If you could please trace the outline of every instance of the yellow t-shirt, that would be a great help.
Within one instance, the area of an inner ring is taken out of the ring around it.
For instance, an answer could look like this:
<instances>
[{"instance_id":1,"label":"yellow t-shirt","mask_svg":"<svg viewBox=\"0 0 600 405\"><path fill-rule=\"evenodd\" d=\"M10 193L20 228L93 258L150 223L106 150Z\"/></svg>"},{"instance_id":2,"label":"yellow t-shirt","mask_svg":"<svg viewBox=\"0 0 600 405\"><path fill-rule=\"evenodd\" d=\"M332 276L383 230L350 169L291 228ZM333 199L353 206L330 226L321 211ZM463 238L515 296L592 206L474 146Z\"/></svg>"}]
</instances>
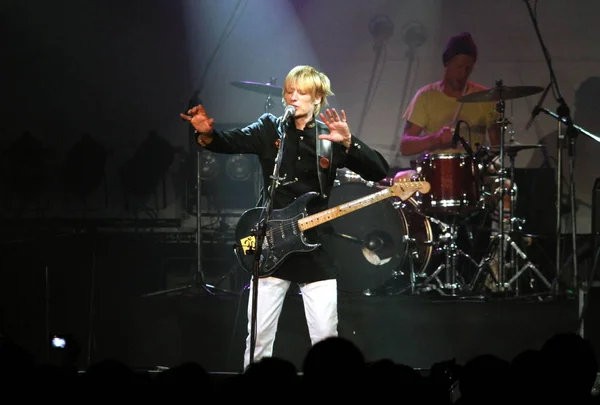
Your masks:
<instances>
[{"instance_id":1,"label":"yellow t-shirt","mask_svg":"<svg viewBox=\"0 0 600 405\"><path fill-rule=\"evenodd\" d=\"M460 123L460 135L470 144L472 151L476 150L478 143L482 146L490 146L489 138L486 131L497 121L496 102L478 102L460 103L454 98L448 96L441 90L441 82L436 82L427 85L418 90L404 114L404 118L408 121L423 128L425 135L439 131L442 127L447 126L454 129L457 121L462 120L469 124ZM431 151L436 154L463 154L465 150L459 141L456 149L453 148ZM468 94L487 89L480 85L469 82L465 94Z\"/></svg>"}]
</instances>

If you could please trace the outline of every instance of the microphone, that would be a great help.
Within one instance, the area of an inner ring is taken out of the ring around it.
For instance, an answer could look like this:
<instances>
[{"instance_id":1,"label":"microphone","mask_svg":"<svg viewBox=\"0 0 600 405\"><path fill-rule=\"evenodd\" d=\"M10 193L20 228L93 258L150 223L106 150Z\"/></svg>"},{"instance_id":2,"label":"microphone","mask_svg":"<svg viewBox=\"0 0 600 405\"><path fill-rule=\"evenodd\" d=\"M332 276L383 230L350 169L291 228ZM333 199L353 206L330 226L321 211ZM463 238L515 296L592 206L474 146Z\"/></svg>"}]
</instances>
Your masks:
<instances>
[{"instance_id":1,"label":"microphone","mask_svg":"<svg viewBox=\"0 0 600 405\"><path fill-rule=\"evenodd\" d=\"M285 122L290 118L293 118L295 114L296 110L296 108L295 107L291 105L287 105L285 108L283 116L282 121Z\"/></svg>"},{"instance_id":2,"label":"microphone","mask_svg":"<svg viewBox=\"0 0 600 405\"><path fill-rule=\"evenodd\" d=\"M453 134L452 143L452 148L455 149L457 148L458 141L460 140L460 135L459 133L461 120L458 120L455 125L455 129Z\"/></svg>"},{"instance_id":3,"label":"microphone","mask_svg":"<svg viewBox=\"0 0 600 405\"><path fill-rule=\"evenodd\" d=\"M541 107L550 89L552 82L550 82L544 91L537 104L534 108L528 121L525 127L526 132L530 128L535 118L539 113L541 109Z\"/></svg>"}]
</instances>

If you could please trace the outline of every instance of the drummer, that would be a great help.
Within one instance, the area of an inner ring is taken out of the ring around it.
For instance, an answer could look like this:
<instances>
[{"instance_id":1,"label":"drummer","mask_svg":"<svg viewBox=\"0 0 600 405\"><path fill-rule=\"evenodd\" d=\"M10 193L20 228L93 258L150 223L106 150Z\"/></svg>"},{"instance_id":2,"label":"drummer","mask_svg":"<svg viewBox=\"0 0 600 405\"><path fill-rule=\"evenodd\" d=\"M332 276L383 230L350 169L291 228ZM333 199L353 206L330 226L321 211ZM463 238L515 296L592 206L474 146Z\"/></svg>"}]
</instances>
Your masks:
<instances>
[{"instance_id":1,"label":"drummer","mask_svg":"<svg viewBox=\"0 0 600 405\"><path fill-rule=\"evenodd\" d=\"M499 127L496 123L497 115L494 102L469 103L458 102L457 98L475 92L486 90L484 86L468 81L476 63L478 54L476 45L470 33L461 33L450 38L442 55L444 72L442 80L428 84L418 90L404 114L406 121L399 149L403 155L414 155L424 153L466 153L460 141L452 148L453 132L459 119L469 124L460 124L460 134L468 143L472 150L476 150L476 145L499 145L500 139Z\"/></svg>"},{"instance_id":2,"label":"drummer","mask_svg":"<svg viewBox=\"0 0 600 405\"><path fill-rule=\"evenodd\" d=\"M460 102L456 99L471 93L483 91L488 88L469 80L475 66L478 55L477 47L470 33L462 32L450 38L442 55L444 71L442 80L428 84L418 90L404 114L406 122L400 144L400 151L404 156L424 154L465 154L468 150L477 151L478 147L495 146L500 145L500 130L496 108L496 102ZM453 142L454 131L458 126L460 135L466 142L468 149L466 150L460 141ZM407 173L399 173L396 177L406 177ZM505 212L510 212L510 207L504 205Z\"/></svg>"}]
</instances>

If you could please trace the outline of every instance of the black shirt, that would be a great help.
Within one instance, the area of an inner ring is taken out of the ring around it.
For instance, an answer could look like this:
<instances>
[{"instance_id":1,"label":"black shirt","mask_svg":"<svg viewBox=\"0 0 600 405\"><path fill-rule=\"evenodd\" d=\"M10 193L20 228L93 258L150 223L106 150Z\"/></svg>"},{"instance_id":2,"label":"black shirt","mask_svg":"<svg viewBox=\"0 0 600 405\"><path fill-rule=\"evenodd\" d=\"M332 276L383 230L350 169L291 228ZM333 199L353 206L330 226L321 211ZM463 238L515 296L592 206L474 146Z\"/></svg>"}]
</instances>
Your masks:
<instances>
[{"instance_id":1,"label":"black shirt","mask_svg":"<svg viewBox=\"0 0 600 405\"><path fill-rule=\"evenodd\" d=\"M285 177L280 186L274 190L272 209L283 209L291 204L299 197L308 192L321 193L317 167L322 167L321 172L328 178L324 198L318 197L312 201L308 208L309 213L320 212L328 207L328 197L334 182L336 169L346 167L360 175L366 180L379 181L387 175L389 166L380 153L372 149L359 140L353 137L351 147L347 150L342 144L332 143L333 153L331 163L324 160L316 154L317 135L329 132L324 123L317 120L310 121L303 130L296 129L292 122L284 127L280 118L266 112L255 122L245 128L213 132L213 140L205 149L218 153L244 153L257 155L262 169L264 185L271 185L274 165L281 142L284 130L286 135L280 169L279 177ZM334 257L330 254L331 237L331 228L329 224L323 224L304 233L310 242L317 242L322 245L310 252L293 253L285 259L272 276L300 283L305 283L335 278L338 270Z\"/></svg>"}]
</instances>

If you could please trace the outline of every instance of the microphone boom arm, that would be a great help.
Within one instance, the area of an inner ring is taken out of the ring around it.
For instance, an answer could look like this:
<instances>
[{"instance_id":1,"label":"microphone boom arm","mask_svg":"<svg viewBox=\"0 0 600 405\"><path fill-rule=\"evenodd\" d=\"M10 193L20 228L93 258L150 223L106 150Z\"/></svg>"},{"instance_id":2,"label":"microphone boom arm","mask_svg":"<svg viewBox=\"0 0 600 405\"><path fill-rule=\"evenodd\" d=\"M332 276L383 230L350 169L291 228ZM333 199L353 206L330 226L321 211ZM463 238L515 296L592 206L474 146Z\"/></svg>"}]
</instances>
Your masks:
<instances>
[{"instance_id":1,"label":"microphone boom arm","mask_svg":"<svg viewBox=\"0 0 600 405\"><path fill-rule=\"evenodd\" d=\"M458 120L456 123L454 132L453 137L452 145L454 149L456 146L457 142L460 142L463 147L467 153L470 157L474 157L474 153L471 147L467 141L461 136L459 131L460 129L460 124L462 123L466 124L469 131L470 133L470 127L468 123L466 121L462 120Z\"/></svg>"},{"instance_id":2,"label":"microphone boom arm","mask_svg":"<svg viewBox=\"0 0 600 405\"><path fill-rule=\"evenodd\" d=\"M595 141L600 143L600 136L596 135L577 125L573 123L572 128L586 135ZM539 111L544 113L562 122L563 124L568 125L567 119L564 117L562 117L558 114L545 108L539 108Z\"/></svg>"}]
</instances>

